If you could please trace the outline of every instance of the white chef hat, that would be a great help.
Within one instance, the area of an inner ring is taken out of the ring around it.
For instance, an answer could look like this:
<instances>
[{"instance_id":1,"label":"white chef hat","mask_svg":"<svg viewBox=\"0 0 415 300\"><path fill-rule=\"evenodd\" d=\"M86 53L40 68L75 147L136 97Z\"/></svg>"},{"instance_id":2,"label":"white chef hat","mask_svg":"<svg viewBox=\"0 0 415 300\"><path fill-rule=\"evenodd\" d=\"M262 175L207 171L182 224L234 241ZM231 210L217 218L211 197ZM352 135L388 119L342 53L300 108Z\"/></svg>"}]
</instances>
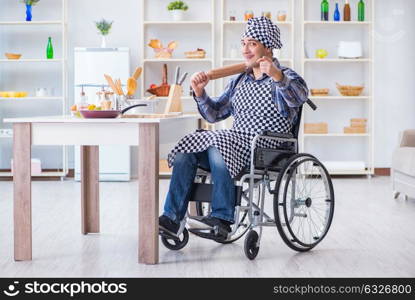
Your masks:
<instances>
[{"instance_id":1,"label":"white chef hat","mask_svg":"<svg viewBox=\"0 0 415 300\"><path fill-rule=\"evenodd\" d=\"M262 43L266 48L273 49L278 49L282 48L282 44L280 40L280 31L277 25L272 22L269 18L263 16L249 19L244 33L242 38L248 38L246 37L252 38Z\"/></svg>"}]
</instances>

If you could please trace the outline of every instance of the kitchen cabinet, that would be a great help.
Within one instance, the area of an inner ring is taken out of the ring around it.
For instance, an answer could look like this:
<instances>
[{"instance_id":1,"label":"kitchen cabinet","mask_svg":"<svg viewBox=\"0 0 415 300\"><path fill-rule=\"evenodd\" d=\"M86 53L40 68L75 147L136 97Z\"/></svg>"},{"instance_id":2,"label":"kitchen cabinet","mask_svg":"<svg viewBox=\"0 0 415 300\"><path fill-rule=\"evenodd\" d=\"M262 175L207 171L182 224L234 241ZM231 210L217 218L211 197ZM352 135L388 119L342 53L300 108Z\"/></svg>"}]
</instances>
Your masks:
<instances>
[{"instance_id":1,"label":"kitchen cabinet","mask_svg":"<svg viewBox=\"0 0 415 300\"><path fill-rule=\"evenodd\" d=\"M25 5L19 1L8 0L1 3L7 8L0 10L0 91L24 91L28 93L26 97L0 97L0 177L12 177L11 168L13 131L9 124L3 122L3 118L43 115L65 115L68 109L67 66L67 0L43 0L36 5L33 10L33 20L28 22L24 20ZM67 148L63 146L56 146L52 147L33 147L33 157L41 160L43 172L37 176L48 177L52 176L65 177L68 172ZM46 59L46 47L49 35L51 37L55 55L53 59ZM21 53L21 58L16 60L9 60L2 55L6 52ZM37 89L43 91L37 93Z\"/></svg>"}]
</instances>

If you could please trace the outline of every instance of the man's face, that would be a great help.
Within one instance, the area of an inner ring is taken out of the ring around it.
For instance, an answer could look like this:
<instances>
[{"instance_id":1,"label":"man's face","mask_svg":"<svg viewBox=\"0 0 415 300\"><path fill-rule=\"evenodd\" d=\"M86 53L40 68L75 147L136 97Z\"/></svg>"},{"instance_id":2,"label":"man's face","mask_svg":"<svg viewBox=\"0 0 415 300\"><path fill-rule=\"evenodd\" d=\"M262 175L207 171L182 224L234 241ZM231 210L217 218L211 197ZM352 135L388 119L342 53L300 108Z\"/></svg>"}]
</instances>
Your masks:
<instances>
[{"instance_id":1,"label":"man's face","mask_svg":"<svg viewBox=\"0 0 415 300\"><path fill-rule=\"evenodd\" d=\"M248 66L255 66L255 62L260 58L264 56L269 56L271 52L269 51L271 50L266 49L263 44L254 39L248 37L241 40L241 42L242 54L245 59Z\"/></svg>"}]
</instances>

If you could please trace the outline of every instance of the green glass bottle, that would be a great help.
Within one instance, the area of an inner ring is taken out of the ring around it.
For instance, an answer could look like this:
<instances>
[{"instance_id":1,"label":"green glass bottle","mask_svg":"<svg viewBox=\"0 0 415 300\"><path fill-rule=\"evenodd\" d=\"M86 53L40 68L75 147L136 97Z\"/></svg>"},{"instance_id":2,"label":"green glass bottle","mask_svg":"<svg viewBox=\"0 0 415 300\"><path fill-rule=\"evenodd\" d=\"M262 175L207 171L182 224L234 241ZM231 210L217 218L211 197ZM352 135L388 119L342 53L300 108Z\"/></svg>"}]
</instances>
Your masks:
<instances>
[{"instance_id":1,"label":"green glass bottle","mask_svg":"<svg viewBox=\"0 0 415 300\"><path fill-rule=\"evenodd\" d=\"M48 42L46 52L47 59L53 59L54 55L52 43L51 37L48 37Z\"/></svg>"},{"instance_id":2,"label":"green glass bottle","mask_svg":"<svg viewBox=\"0 0 415 300\"><path fill-rule=\"evenodd\" d=\"M360 0L358 4L358 21L362 21L361 22L365 21L365 3L362 1L364 0Z\"/></svg>"},{"instance_id":3,"label":"green glass bottle","mask_svg":"<svg viewBox=\"0 0 415 300\"><path fill-rule=\"evenodd\" d=\"M329 4L327 0L322 0L321 5L321 21L328 21L329 19Z\"/></svg>"}]
</instances>

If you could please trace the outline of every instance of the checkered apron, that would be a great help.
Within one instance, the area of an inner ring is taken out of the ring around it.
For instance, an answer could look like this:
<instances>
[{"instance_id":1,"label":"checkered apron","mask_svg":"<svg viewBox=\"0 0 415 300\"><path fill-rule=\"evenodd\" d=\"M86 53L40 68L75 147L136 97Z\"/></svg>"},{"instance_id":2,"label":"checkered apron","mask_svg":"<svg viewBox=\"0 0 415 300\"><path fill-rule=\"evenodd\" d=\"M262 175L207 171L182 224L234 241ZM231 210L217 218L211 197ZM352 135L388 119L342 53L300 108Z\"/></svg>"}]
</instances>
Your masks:
<instances>
[{"instance_id":1,"label":"checkered apron","mask_svg":"<svg viewBox=\"0 0 415 300\"><path fill-rule=\"evenodd\" d=\"M250 162L250 156L251 142L256 135L266 130L282 133L287 133L291 131L291 125L288 119L282 116L278 111L276 105L272 99L271 88L272 78L260 82L258 81L251 81L239 84L235 93L232 99L234 123L231 129L219 130L216 131L198 130L183 137L169 154L168 159L169 167L173 166L175 155L177 152L186 153L192 153L205 151L211 146L216 147L221 154L232 178L236 177ZM278 141L261 139L257 143L257 147L266 148L276 148L282 143Z\"/></svg>"}]
</instances>

